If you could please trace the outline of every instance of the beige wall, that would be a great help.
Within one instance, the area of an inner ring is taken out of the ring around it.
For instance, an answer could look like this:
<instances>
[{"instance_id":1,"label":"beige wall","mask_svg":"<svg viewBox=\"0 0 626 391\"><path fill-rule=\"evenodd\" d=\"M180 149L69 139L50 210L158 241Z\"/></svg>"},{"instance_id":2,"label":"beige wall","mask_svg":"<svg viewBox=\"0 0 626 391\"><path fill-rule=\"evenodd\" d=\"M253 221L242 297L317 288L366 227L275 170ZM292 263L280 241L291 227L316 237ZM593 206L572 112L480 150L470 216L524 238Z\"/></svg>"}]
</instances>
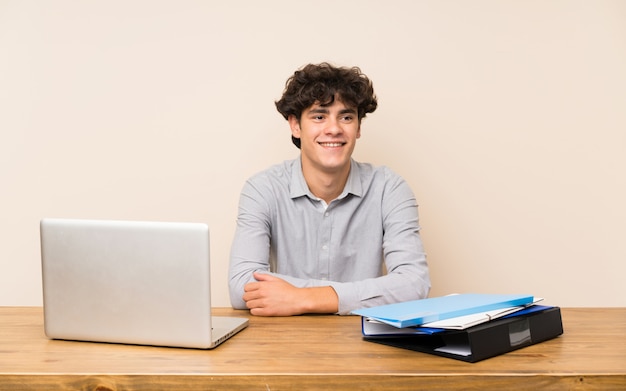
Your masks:
<instances>
[{"instance_id":1,"label":"beige wall","mask_svg":"<svg viewBox=\"0 0 626 391\"><path fill-rule=\"evenodd\" d=\"M38 223L42 217L94 218L208 222L212 230L212 269L214 306L229 306L226 279L229 247L234 230L238 195L245 178L269 165L298 156L285 123L273 107L290 72L306 63L326 60L342 65L359 65L373 79L379 98L379 110L365 120L355 158L392 167L406 178L418 197L433 283L432 296L458 292L532 293L560 306L626 306L626 172L626 1L325 1L52 1L0 0L0 305L41 305Z\"/></svg>"}]
</instances>

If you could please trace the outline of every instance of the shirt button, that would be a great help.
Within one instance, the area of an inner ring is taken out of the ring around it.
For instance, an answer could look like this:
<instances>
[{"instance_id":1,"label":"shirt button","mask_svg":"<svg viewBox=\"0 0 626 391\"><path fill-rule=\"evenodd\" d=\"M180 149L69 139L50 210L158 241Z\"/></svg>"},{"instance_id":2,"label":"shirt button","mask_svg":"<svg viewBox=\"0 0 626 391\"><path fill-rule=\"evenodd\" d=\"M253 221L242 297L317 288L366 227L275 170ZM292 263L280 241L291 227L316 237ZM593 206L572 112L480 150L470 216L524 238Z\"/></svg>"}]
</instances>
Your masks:
<instances>
[{"instance_id":1,"label":"shirt button","mask_svg":"<svg viewBox=\"0 0 626 391\"><path fill-rule=\"evenodd\" d=\"M327 250L328 248L328 246L327 245L323 245L322 248L323 250Z\"/></svg>"},{"instance_id":2,"label":"shirt button","mask_svg":"<svg viewBox=\"0 0 626 391\"><path fill-rule=\"evenodd\" d=\"M323 215L326 217L330 216L330 214L331 213L327 212Z\"/></svg>"}]
</instances>

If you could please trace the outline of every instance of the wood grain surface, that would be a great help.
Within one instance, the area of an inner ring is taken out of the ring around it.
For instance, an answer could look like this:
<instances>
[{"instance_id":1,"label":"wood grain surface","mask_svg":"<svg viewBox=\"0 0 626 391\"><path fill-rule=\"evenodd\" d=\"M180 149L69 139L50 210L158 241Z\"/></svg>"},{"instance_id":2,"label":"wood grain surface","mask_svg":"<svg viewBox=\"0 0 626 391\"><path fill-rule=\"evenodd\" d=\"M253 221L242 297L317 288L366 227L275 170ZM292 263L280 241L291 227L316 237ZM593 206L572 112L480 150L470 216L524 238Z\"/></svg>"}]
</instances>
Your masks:
<instances>
[{"instance_id":1,"label":"wood grain surface","mask_svg":"<svg viewBox=\"0 0 626 391\"><path fill-rule=\"evenodd\" d=\"M42 308L37 307L0 307L0 390L229 390L308 390L331 389L380 390L507 389L626 390L626 308L562 308L564 334L558 338L473 364L455 360L363 341L360 329L360 318L355 316L316 315L279 318L265 318L250 316L248 312L223 308L215 309L216 315L249 317L250 326L214 350L203 350L52 340L44 335Z\"/></svg>"}]
</instances>

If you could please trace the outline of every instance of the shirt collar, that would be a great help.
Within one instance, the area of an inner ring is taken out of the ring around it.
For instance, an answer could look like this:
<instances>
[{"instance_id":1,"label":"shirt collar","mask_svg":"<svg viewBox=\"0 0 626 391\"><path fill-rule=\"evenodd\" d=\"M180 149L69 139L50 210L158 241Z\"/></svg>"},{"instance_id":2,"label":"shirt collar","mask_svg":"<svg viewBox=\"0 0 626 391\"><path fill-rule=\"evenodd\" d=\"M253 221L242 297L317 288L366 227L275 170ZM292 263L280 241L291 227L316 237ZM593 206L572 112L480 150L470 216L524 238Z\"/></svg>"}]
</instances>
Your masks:
<instances>
[{"instance_id":1,"label":"shirt collar","mask_svg":"<svg viewBox=\"0 0 626 391\"><path fill-rule=\"evenodd\" d=\"M290 196L292 199L304 196L314 199L318 199L310 191L302 172L302 167L301 158L299 158L294 160L291 176L291 181ZM363 193L363 190L360 173L360 166L351 158L351 167L347 181L343 191L337 199L341 199L350 194L361 197Z\"/></svg>"}]
</instances>

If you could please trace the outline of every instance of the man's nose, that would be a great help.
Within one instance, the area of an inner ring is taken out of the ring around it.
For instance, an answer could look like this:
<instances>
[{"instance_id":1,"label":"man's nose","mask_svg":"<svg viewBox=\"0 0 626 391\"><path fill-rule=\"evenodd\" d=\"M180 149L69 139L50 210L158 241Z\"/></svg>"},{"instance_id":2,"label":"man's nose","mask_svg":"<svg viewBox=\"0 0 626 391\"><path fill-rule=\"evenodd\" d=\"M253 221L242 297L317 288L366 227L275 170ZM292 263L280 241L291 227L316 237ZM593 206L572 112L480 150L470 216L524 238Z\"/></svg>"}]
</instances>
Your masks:
<instances>
[{"instance_id":1,"label":"man's nose","mask_svg":"<svg viewBox=\"0 0 626 391\"><path fill-rule=\"evenodd\" d=\"M331 134L338 134L342 132L342 129L340 121L336 119L330 119L326 128L326 133Z\"/></svg>"}]
</instances>

